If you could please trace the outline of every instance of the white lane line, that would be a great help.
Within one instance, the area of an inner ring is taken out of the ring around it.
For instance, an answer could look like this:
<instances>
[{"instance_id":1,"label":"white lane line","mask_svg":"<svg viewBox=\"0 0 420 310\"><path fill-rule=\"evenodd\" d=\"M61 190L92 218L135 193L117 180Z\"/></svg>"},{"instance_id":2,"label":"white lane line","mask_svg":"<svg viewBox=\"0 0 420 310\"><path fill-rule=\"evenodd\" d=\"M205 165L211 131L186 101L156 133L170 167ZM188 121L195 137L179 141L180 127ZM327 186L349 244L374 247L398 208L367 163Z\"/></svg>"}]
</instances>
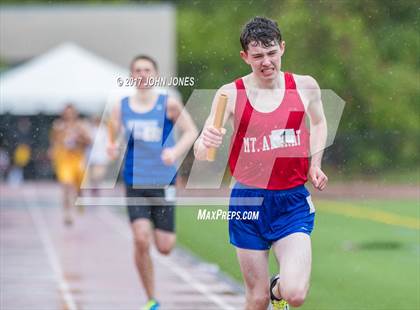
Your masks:
<instances>
[{"instance_id":1,"label":"white lane line","mask_svg":"<svg viewBox=\"0 0 420 310\"><path fill-rule=\"evenodd\" d=\"M37 207L29 206L27 198L24 192L24 198L26 205L27 210L30 214L38 234L41 240L47 255L50 264L53 270L55 277L58 286L68 310L77 310L76 304L72 295L68 284L65 280L63 276L63 271L59 262L58 256L56 252L52 242L49 236L49 232L46 228L47 224L41 214Z\"/></svg>"},{"instance_id":2,"label":"white lane line","mask_svg":"<svg viewBox=\"0 0 420 310\"><path fill-rule=\"evenodd\" d=\"M75 204L81 206L123 206L124 208L127 204L134 205L162 205L162 202L158 201L151 201L145 197L128 198L124 197L108 197L104 196L100 197L84 197L77 197ZM176 202L177 206L195 206L199 205L214 206L228 205L233 203L237 203L243 205L245 201L238 199L233 199L233 200L229 197L204 197L177 197ZM253 206L257 206L261 205L263 198L259 197L253 197L246 200L247 205ZM171 202L167 204L173 204Z\"/></svg>"},{"instance_id":3,"label":"white lane line","mask_svg":"<svg viewBox=\"0 0 420 310\"><path fill-rule=\"evenodd\" d=\"M169 269L177 275L189 285L205 296L208 299L224 310L234 310L235 308L228 304L221 298L215 294L212 293L208 287L204 284L196 280L190 276L188 271L180 267L175 263L168 259L164 259L152 252L151 254L154 259ZM116 221L110 221L108 217L97 213L101 220L110 226L118 233L126 239L131 240L132 238L130 231L121 227L114 222ZM103 208L103 212L107 212L115 217L110 211Z\"/></svg>"}]
</instances>

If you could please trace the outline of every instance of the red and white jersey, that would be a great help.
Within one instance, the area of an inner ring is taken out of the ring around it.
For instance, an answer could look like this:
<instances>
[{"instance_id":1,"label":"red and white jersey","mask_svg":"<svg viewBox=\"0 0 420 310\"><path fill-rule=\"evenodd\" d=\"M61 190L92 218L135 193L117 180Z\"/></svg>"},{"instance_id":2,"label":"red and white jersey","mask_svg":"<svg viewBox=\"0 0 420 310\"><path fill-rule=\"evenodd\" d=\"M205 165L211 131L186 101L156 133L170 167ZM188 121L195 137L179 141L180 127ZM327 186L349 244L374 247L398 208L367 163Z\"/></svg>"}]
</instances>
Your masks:
<instances>
[{"instance_id":1,"label":"red and white jersey","mask_svg":"<svg viewBox=\"0 0 420 310\"><path fill-rule=\"evenodd\" d=\"M273 112L261 112L254 109L250 103L246 93L243 79L236 80L237 96L234 115L234 128L230 148L229 164L230 170L235 179L239 182L252 187L274 190L287 189L306 183L309 164L308 158L309 150L309 132L305 124L305 110L304 105L296 89L296 85L292 74L285 71L285 94L280 104Z\"/></svg>"}]
</instances>

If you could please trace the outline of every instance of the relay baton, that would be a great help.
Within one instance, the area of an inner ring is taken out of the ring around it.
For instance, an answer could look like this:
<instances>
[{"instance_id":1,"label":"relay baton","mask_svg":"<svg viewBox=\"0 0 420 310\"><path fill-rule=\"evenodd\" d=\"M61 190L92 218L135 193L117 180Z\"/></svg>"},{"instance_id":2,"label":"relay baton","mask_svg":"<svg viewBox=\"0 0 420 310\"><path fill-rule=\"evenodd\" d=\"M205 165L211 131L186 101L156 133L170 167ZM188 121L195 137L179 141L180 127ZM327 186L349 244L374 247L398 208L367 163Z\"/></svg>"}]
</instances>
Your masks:
<instances>
[{"instance_id":1,"label":"relay baton","mask_svg":"<svg viewBox=\"0 0 420 310\"><path fill-rule=\"evenodd\" d=\"M226 94L221 94L218 99L218 103L217 103L215 116L214 120L213 125L216 129L220 129L222 126L228 98ZM216 159L217 149L214 147L212 147L208 149L207 154L207 160L209 161L213 161Z\"/></svg>"}]
</instances>

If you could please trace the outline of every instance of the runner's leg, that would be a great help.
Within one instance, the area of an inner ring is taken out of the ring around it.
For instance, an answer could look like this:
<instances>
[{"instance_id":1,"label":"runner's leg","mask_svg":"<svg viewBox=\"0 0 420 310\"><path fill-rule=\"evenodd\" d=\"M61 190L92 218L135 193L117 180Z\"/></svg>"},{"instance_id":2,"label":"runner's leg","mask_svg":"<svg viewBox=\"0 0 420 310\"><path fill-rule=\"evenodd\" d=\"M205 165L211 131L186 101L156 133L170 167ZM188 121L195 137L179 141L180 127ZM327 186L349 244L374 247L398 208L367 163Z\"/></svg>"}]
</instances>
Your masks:
<instances>
[{"instance_id":1,"label":"runner's leg","mask_svg":"<svg viewBox=\"0 0 420 310\"><path fill-rule=\"evenodd\" d=\"M246 291L246 305L245 309L250 310L266 310L270 299L269 290L268 260L268 250L253 250L237 248L237 255L241 270L244 279Z\"/></svg>"},{"instance_id":2,"label":"runner's leg","mask_svg":"<svg viewBox=\"0 0 420 310\"><path fill-rule=\"evenodd\" d=\"M173 248L174 248L176 240L176 234L173 232L163 230L159 229L155 229L155 240L156 246L159 252L164 255L169 255Z\"/></svg>"},{"instance_id":3,"label":"runner's leg","mask_svg":"<svg viewBox=\"0 0 420 310\"><path fill-rule=\"evenodd\" d=\"M165 255L169 255L175 245L176 240L175 227L175 207L172 205L166 205L163 200L161 206L156 205L152 207L152 214L151 214L155 229L155 243L158 250L161 254ZM165 194L162 192L163 196Z\"/></svg>"},{"instance_id":4,"label":"runner's leg","mask_svg":"<svg viewBox=\"0 0 420 310\"><path fill-rule=\"evenodd\" d=\"M155 294L154 287L154 274L153 265L150 254L150 247L152 240L153 235L151 221L146 218L137 218L131 225L133 233L134 238L135 252L135 261L138 272L142 283L145 289L147 296L149 300L154 298Z\"/></svg>"},{"instance_id":5,"label":"runner's leg","mask_svg":"<svg viewBox=\"0 0 420 310\"><path fill-rule=\"evenodd\" d=\"M311 268L311 241L310 236L304 233L294 233L275 242L272 247L280 267L280 278L273 290L276 297L280 297L284 299L293 307L299 307L304 303L309 287Z\"/></svg>"}]
</instances>

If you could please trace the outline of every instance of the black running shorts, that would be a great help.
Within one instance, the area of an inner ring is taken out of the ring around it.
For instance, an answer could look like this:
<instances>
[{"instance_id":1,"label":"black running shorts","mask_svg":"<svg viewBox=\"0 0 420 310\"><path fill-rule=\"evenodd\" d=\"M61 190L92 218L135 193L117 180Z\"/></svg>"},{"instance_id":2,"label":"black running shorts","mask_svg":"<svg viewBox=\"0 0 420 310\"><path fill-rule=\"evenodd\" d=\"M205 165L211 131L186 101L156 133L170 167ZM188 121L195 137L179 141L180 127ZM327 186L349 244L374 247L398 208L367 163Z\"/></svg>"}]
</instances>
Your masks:
<instances>
[{"instance_id":1,"label":"black running shorts","mask_svg":"<svg viewBox=\"0 0 420 310\"><path fill-rule=\"evenodd\" d=\"M173 203L168 203L165 199L165 189L158 188L152 189L133 188L130 186L126 186L126 197L128 198L127 207L130 222L133 222L138 219L143 218L149 219L153 224L155 229L159 229L170 232L175 232L175 212Z\"/></svg>"}]
</instances>

